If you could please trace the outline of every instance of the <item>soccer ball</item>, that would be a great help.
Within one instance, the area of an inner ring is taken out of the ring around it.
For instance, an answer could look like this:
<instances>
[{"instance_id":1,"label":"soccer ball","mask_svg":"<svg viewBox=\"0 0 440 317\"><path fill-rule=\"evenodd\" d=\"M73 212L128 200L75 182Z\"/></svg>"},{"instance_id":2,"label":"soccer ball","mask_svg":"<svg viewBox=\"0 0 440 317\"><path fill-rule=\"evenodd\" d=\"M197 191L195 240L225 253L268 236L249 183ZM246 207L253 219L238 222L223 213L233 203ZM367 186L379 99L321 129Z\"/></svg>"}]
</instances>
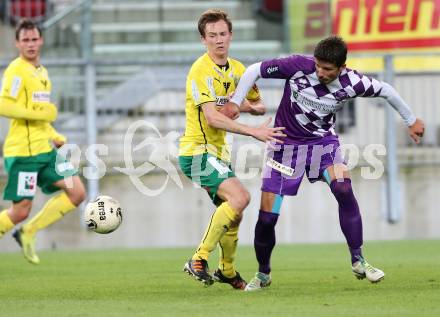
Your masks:
<instances>
[{"instance_id":1,"label":"soccer ball","mask_svg":"<svg viewBox=\"0 0 440 317\"><path fill-rule=\"evenodd\" d=\"M101 234L105 234L110 233L116 230L120 225L122 221L122 211L119 202L113 198L109 196L102 196L97 197L94 201L90 201L87 205L85 209L84 216L84 220L86 225L88 229Z\"/></svg>"}]
</instances>

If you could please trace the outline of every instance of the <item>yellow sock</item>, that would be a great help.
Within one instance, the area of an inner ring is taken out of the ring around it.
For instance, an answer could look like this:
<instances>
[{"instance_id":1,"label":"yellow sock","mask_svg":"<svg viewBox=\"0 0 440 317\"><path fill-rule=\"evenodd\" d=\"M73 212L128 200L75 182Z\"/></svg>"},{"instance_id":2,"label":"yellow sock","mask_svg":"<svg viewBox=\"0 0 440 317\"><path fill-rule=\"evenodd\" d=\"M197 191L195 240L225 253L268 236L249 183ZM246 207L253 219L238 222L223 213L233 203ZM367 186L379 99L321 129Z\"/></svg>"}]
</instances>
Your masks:
<instances>
[{"instance_id":1,"label":"yellow sock","mask_svg":"<svg viewBox=\"0 0 440 317\"><path fill-rule=\"evenodd\" d=\"M76 207L70 200L65 192L62 193L50 199L43 207L28 223L23 226L23 231L28 234L33 235L38 231L48 226L62 218L66 214L70 211L74 210Z\"/></svg>"},{"instance_id":2,"label":"yellow sock","mask_svg":"<svg viewBox=\"0 0 440 317\"><path fill-rule=\"evenodd\" d=\"M234 265L234 261L237 247L238 237L238 231L239 227L237 226L231 228L227 231L219 241L220 249L219 267L225 277L231 278L237 274L236 273Z\"/></svg>"},{"instance_id":3,"label":"yellow sock","mask_svg":"<svg viewBox=\"0 0 440 317\"><path fill-rule=\"evenodd\" d=\"M207 229L201 242L197 250L191 259L201 259L208 260L209 253L214 250L222 236L228 231L231 226L238 218L238 214L231 207L228 202L224 202L217 208L212 217Z\"/></svg>"},{"instance_id":4,"label":"yellow sock","mask_svg":"<svg viewBox=\"0 0 440 317\"><path fill-rule=\"evenodd\" d=\"M8 214L8 209L6 209L1 212L0 213L0 238L6 233L11 230L14 226L14 224L11 220Z\"/></svg>"}]
</instances>

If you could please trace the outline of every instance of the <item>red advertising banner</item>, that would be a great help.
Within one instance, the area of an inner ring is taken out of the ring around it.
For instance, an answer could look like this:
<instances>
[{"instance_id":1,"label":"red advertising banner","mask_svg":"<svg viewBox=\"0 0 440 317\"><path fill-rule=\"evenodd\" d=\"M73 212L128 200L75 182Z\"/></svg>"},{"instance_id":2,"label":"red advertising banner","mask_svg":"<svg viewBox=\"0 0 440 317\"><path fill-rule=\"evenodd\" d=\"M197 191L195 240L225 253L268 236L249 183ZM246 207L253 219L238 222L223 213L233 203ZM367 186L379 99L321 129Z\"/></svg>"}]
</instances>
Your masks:
<instances>
[{"instance_id":1,"label":"red advertising banner","mask_svg":"<svg viewBox=\"0 0 440 317\"><path fill-rule=\"evenodd\" d=\"M331 34L337 34L344 38L348 45L350 53L347 63L348 66L372 72L380 72L383 68L382 53L423 52L424 56L398 56L393 60L396 71L411 71L415 72L440 70L440 9L440 0L285 0L285 8L288 18L287 22L292 52L299 53L311 53L319 40ZM366 58L361 56L365 53L373 53L376 57L370 55ZM426 56L426 52L433 53Z\"/></svg>"},{"instance_id":2,"label":"red advertising banner","mask_svg":"<svg viewBox=\"0 0 440 317\"><path fill-rule=\"evenodd\" d=\"M440 49L440 0L332 0L332 33L342 36L347 42L351 51L380 51L396 49Z\"/></svg>"},{"instance_id":3,"label":"red advertising banner","mask_svg":"<svg viewBox=\"0 0 440 317\"><path fill-rule=\"evenodd\" d=\"M292 48L297 52L310 52L318 40L332 33L342 36L348 44L351 51L388 51L396 49L414 50L440 50L440 0L287 0L288 23Z\"/></svg>"}]
</instances>

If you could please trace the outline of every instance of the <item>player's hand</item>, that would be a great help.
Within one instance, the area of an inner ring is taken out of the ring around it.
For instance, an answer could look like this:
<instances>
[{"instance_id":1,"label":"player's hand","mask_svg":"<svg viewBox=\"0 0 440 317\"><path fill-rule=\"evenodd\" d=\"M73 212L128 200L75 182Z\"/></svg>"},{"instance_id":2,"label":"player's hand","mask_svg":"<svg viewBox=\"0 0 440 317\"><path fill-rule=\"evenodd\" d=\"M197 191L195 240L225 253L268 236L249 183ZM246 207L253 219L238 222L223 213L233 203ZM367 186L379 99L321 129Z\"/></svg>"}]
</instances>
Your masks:
<instances>
[{"instance_id":1,"label":"player's hand","mask_svg":"<svg viewBox=\"0 0 440 317\"><path fill-rule=\"evenodd\" d=\"M237 119L240 115L239 107L235 104L231 102L227 102L226 104L218 108L218 111L229 118L233 120Z\"/></svg>"},{"instance_id":2,"label":"player's hand","mask_svg":"<svg viewBox=\"0 0 440 317\"><path fill-rule=\"evenodd\" d=\"M65 143L64 141L58 140L52 140L53 143L56 148L58 148L62 147Z\"/></svg>"},{"instance_id":3,"label":"player's hand","mask_svg":"<svg viewBox=\"0 0 440 317\"><path fill-rule=\"evenodd\" d=\"M262 100L252 101L252 102L246 99L245 99L240 106L240 112L249 113L252 115L263 115L266 113L266 109L265 105L260 101Z\"/></svg>"},{"instance_id":4,"label":"player's hand","mask_svg":"<svg viewBox=\"0 0 440 317\"><path fill-rule=\"evenodd\" d=\"M262 102L258 101L256 102L249 102L249 106L250 108L249 113L252 115L259 115L257 116L264 115L266 112L266 108L264 104Z\"/></svg>"},{"instance_id":5,"label":"player's hand","mask_svg":"<svg viewBox=\"0 0 440 317\"><path fill-rule=\"evenodd\" d=\"M282 143L284 142L278 138L287 137L285 136L287 135L282 132L285 128L286 127L269 127L270 121L271 123L272 118L268 118L263 124L254 128L253 129L251 135L255 138L263 142L266 142L271 141L277 143Z\"/></svg>"},{"instance_id":6,"label":"player's hand","mask_svg":"<svg viewBox=\"0 0 440 317\"><path fill-rule=\"evenodd\" d=\"M424 123L421 119L417 118L414 124L409 127L409 134L416 144L418 144L420 143L420 139L423 137L425 129Z\"/></svg>"}]
</instances>

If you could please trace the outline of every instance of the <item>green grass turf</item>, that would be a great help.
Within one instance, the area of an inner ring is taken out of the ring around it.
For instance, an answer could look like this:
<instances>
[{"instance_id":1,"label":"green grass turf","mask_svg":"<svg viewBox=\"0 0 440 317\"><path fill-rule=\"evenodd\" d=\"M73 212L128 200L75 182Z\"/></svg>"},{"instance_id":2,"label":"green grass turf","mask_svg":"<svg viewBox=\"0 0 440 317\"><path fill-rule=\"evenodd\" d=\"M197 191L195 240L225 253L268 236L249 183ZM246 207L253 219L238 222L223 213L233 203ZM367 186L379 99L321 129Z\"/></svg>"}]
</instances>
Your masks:
<instances>
[{"instance_id":1,"label":"green grass turf","mask_svg":"<svg viewBox=\"0 0 440 317\"><path fill-rule=\"evenodd\" d=\"M371 284L365 280L359 281L351 274L345 244L280 245L275 249L272 264L273 285L262 291L249 293L233 290L229 285L219 284L206 288L181 271L185 261L193 251L189 249L140 249L62 252L40 252L41 264L36 266L27 263L19 253L0 253L0 316L207 316L333 316L337 317L348 316L440 316L440 241L425 241L369 242L365 249L366 258L386 272L386 279L378 284ZM250 279L257 268L252 247L239 247L237 266L243 277ZM214 255L209 262L214 270L217 259Z\"/></svg>"}]
</instances>

